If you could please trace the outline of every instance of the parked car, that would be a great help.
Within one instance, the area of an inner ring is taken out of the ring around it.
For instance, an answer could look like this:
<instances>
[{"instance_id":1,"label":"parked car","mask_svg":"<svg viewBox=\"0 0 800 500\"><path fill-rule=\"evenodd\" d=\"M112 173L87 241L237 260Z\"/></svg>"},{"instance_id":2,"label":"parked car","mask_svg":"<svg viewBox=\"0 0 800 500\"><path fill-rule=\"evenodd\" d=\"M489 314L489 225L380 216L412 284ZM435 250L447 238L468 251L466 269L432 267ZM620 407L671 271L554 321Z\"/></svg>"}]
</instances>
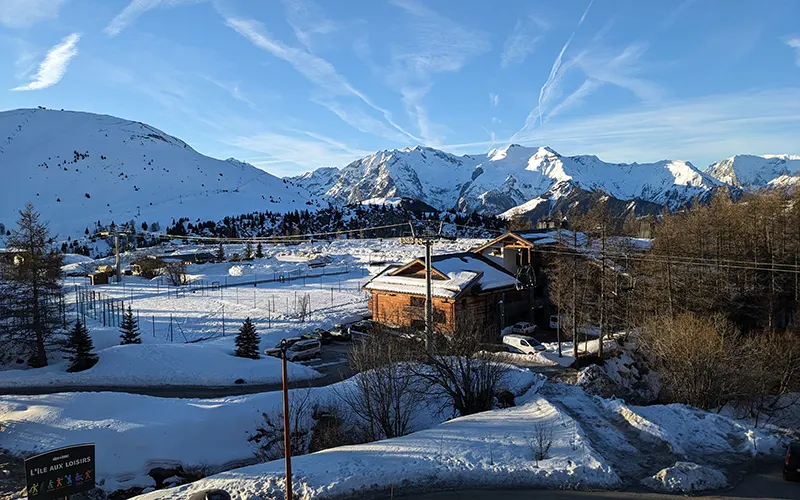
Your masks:
<instances>
[{"instance_id":1,"label":"parked car","mask_svg":"<svg viewBox=\"0 0 800 500\"><path fill-rule=\"evenodd\" d=\"M558 329L559 325L559 315L555 314L556 315L551 315L549 319L549 327L554 330Z\"/></svg>"},{"instance_id":2,"label":"parked car","mask_svg":"<svg viewBox=\"0 0 800 500\"><path fill-rule=\"evenodd\" d=\"M788 445L785 457L783 471L783 476L784 480L796 481L800 480L800 441L794 441Z\"/></svg>"},{"instance_id":3,"label":"parked car","mask_svg":"<svg viewBox=\"0 0 800 500\"><path fill-rule=\"evenodd\" d=\"M275 357L280 357L281 353L281 343L279 342L274 348L266 349L264 350L264 354ZM294 344L303 340L301 337L294 337L285 339L289 347L290 347Z\"/></svg>"},{"instance_id":4,"label":"parked car","mask_svg":"<svg viewBox=\"0 0 800 500\"><path fill-rule=\"evenodd\" d=\"M512 334L529 335L535 333L537 329L537 326L531 323L525 322L519 322L512 326Z\"/></svg>"},{"instance_id":5,"label":"parked car","mask_svg":"<svg viewBox=\"0 0 800 500\"><path fill-rule=\"evenodd\" d=\"M349 326L348 330L350 335L368 335L373 327L372 322L368 320L364 320L353 324Z\"/></svg>"},{"instance_id":6,"label":"parked car","mask_svg":"<svg viewBox=\"0 0 800 500\"><path fill-rule=\"evenodd\" d=\"M519 352L525 354L532 354L538 351L543 351L547 348L537 340L535 338L523 335L515 334L511 334L503 336L503 343L507 350L514 352Z\"/></svg>"},{"instance_id":7,"label":"parked car","mask_svg":"<svg viewBox=\"0 0 800 500\"><path fill-rule=\"evenodd\" d=\"M331 332L324 329L318 328L313 331L304 334L300 336L306 340L319 340L323 344L330 344L333 339Z\"/></svg>"},{"instance_id":8,"label":"parked car","mask_svg":"<svg viewBox=\"0 0 800 500\"><path fill-rule=\"evenodd\" d=\"M350 340L351 338L350 333L348 328L341 324L335 324L333 328L330 331L332 338L336 340Z\"/></svg>"},{"instance_id":9,"label":"parked car","mask_svg":"<svg viewBox=\"0 0 800 500\"><path fill-rule=\"evenodd\" d=\"M295 343L286 351L286 357L288 361L297 361L311 359L321 357L321 342L318 340L302 340Z\"/></svg>"}]
</instances>

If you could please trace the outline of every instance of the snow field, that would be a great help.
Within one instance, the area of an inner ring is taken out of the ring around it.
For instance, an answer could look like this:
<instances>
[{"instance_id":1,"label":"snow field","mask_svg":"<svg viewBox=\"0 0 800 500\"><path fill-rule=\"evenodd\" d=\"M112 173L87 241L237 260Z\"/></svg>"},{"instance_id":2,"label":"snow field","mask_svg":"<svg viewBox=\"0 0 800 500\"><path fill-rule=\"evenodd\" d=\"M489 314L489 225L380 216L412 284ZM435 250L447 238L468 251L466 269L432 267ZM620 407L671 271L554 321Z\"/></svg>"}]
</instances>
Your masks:
<instances>
[{"instance_id":1,"label":"snow field","mask_svg":"<svg viewBox=\"0 0 800 500\"><path fill-rule=\"evenodd\" d=\"M211 399L170 399L131 394L102 392L52 394L39 396L0 396L0 420L4 422L4 429L0 436L0 447L22 456L81 442L95 442L100 486L107 491L134 486L150 486L154 483L146 474L152 468L182 464L186 466L207 465L213 470L223 470L253 462L253 449L246 439L262 419L261 412L271 413L280 409L282 404L281 392L260 393L246 396ZM426 429L442 422L450 415L440 412L439 399L419 407L412 420L412 430ZM331 386L293 390L291 398L302 397L307 391L312 402L324 404L338 404L337 391L352 383L352 378ZM543 382L539 376L523 369L513 369L507 381L507 388L516 394L535 389Z\"/></svg>"},{"instance_id":2,"label":"snow field","mask_svg":"<svg viewBox=\"0 0 800 500\"><path fill-rule=\"evenodd\" d=\"M500 486L519 486L549 488L612 488L620 485L620 479L594 452L571 419L542 397L531 395L525 404L517 407L458 418L429 429L399 438L373 443L331 449L293 459L294 491L298 498L320 498L332 496L346 496L391 489L398 494L452 487L462 488ZM154 492L138 497L144 499L181 499L204 489L223 488L232 494L233 498L281 498L285 487L283 462L279 460L222 473L185 486ZM537 464L530 443L533 427L542 425L552 430L553 441L548 457Z\"/></svg>"},{"instance_id":3,"label":"snow field","mask_svg":"<svg viewBox=\"0 0 800 500\"><path fill-rule=\"evenodd\" d=\"M394 240L338 240L331 242L303 243L295 246L265 245L264 258L240 263L213 263L188 266L188 272L195 285L244 283L240 286L199 289L195 286L169 287L163 278L147 280L137 276L124 276L121 284L112 283L84 289L131 306L138 319L143 345L119 346L119 327L103 326L101 306L86 318L100 361L91 369L77 373L67 373L68 362L57 352L52 353L50 366L34 370L18 369L0 370L0 386L13 387L68 386L161 386L165 385L226 386L241 378L248 384L267 384L280 382L280 364L273 358L250 360L233 357L234 337L245 318L251 317L261 337L261 349L272 348L283 338L294 337L317 328L330 328L335 324L359 320L367 314L368 295L361 289L371 273L381 269L385 262L403 262L418 255L421 248ZM436 244L436 253L469 249L484 240L463 239ZM289 375L297 381L319 376L314 370L293 364ZM67 303L74 303L76 286L84 287L85 278L69 278L65 286ZM181 245L174 247L176 252L214 251L214 246ZM300 321L297 304L306 294L310 300L309 311L304 322ZM331 262L323 268L309 268L308 263L323 258ZM70 258L66 267L72 268L88 261L78 256ZM226 253L242 252L242 245L225 245ZM165 251L157 247L138 251L139 255ZM274 279L283 275L284 282L257 282L265 279ZM122 258L125 264L135 259L133 253ZM97 259L96 264L112 263L113 259ZM288 279L304 275L313 277Z\"/></svg>"}]
</instances>

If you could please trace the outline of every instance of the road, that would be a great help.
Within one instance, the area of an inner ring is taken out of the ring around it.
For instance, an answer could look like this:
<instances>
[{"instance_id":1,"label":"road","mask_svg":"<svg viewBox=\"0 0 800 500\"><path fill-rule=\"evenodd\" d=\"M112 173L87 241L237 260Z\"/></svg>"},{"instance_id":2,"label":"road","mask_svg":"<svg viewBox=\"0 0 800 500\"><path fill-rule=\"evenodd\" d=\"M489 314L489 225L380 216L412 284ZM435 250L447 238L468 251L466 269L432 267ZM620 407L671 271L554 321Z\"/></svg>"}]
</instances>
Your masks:
<instances>
[{"instance_id":1,"label":"road","mask_svg":"<svg viewBox=\"0 0 800 500\"><path fill-rule=\"evenodd\" d=\"M675 500L677 495L651 493L641 489L632 489L628 491L601 491L593 492L550 490L519 490L474 490L439 492L397 497L406 500L483 500L490 497L506 500L529 500L533 498L545 498L549 500L625 500L637 499L652 500ZM800 482L787 482L782 479L779 460L775 464L744 476L741 482L730 490L709 495L700 495L692 497L713 500L757 498L762 499L800 499Z\"/></svg>"},{"instance_id":2,"label":"road","mask_svg":"<svg viewBox=\"0 0 800 500\"><path fill-rule=\"evenodd\" d=\"M217 387L205 386L154 386L150 387L134 386L53 386L6 388L2 389L3 394L16 395L35 395L68 392L120 392L168 398L214 398L276 391L282 388L280 383L274 384L246 384ZM299 363L316 370L321 373L323 377L290 383L290 388L320 387L335 383L353 375L347 363L347 354L350 344L335 342L322 348L322 358Z\"/></svg>"}]
</instances>

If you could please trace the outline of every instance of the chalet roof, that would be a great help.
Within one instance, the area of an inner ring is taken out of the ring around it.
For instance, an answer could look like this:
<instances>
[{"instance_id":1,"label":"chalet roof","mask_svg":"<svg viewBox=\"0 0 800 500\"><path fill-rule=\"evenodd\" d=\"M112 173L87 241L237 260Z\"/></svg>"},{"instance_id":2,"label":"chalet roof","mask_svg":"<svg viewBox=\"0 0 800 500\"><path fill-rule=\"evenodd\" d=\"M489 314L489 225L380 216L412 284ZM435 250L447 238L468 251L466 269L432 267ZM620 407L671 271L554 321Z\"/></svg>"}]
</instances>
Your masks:
<instances>
[{"instance_id":1,"label":"chalet roof","mask_svg":"<svg viewBox=\"0 0 800 500\"><path fill-rule=\"evenodd\" d=\"M590 245L586 234L582 232L574 232L566 229L556 230L549 229L547 230L532 230L507 232L493 239L474 249L475 252L480 252L505 240L512 241L516 244L533 248L537 246L557 245L592 254L593 247L599 246L596 240ZM614 236L607 239L607 244L625 245L634 250L648 250L652 241L647 239L619 236Z\"/></svg>"},{"instance_id":2,"label":"chalet roof","mask_svg":"<svg viewBox=\"0 0 800 500\"><path fill-rule=\"evenodd\" d=\"M514 287L518 281L513 275L500 266L481 255L467 252L432 256L432 296L444 298L454 298L469 289L479 285L481 290L490 290ZM416 264L424 266L425 262L424 258L419 258L402 266L394 265L388 267L365 284L364 289L416 295L425 295L425 281L424 276L409 274Z\"/></svg>"}]
</instances>

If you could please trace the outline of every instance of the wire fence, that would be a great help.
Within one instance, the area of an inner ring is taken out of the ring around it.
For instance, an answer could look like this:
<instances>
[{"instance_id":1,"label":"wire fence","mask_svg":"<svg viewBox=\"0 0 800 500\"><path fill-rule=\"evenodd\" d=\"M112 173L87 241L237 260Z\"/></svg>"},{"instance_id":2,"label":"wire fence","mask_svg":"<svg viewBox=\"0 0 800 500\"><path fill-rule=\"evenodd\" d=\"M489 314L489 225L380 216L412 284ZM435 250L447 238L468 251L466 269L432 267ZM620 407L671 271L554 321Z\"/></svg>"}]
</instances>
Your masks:
<instances>
[{"instance_id":1,"label":"wire fence","mask_svg":"<svg viewBox=\"0 0 800 500\"><path fill-rule=\"evenodd\" d=\"M74 286L76 316L85 323L88 317L107 327L120 327L126 309L130 306L142 334L169 341L196 342L235 333L241 319L226 315L225 303L236 302L236 314L242 315L241 306L251 306L260 328L272 329L276 322L284 325L288 322L303 324L311 314L368 300L369 294L362 290L362 282L344 282L336 277L360 270L365 276L369 272L362 266L343 265L283 270L249 276L234 276L216 280L199 279L182 286L166 284L163 276L147 287L126 285L124 281L114 288L114 296L95 290L87 284ZM202 316L188 317L172 306L153 314L151 309L142 310L137 307L139 301L165 296L171 299L206 297L219 305L216 310L205 312ZM258 284L277 283L301 283L303 287L293 293L287 289L270 295L265 288L258 288ZM253 289L251 294L245 287Z\"/></svg>"}]
</instances>

